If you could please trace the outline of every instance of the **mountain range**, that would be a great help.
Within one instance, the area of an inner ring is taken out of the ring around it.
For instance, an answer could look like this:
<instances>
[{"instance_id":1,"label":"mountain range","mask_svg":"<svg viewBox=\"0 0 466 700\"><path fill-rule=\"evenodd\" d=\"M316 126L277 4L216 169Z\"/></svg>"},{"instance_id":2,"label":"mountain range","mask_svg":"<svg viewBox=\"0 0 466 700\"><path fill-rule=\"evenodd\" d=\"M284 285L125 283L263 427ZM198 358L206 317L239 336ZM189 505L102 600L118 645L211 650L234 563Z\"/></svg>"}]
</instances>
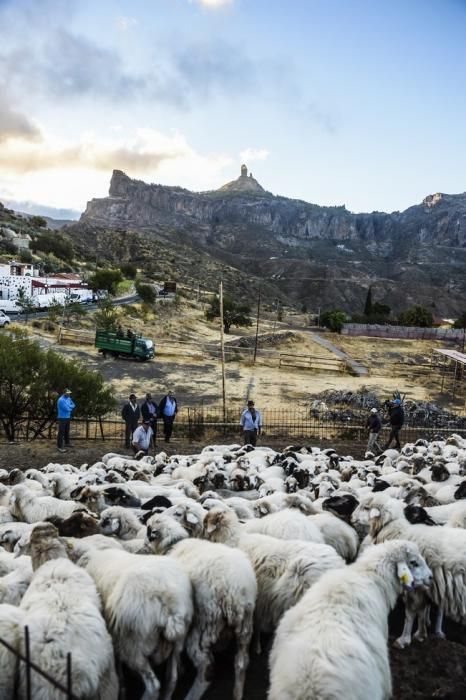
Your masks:
<instances>
[{"instance_id":1,"label":"mountain range","mask_svg":"<svg viewBox=\"0 0 466 700\"><path fill-rule=\"evenodd\" d=\"M131 178L118 169L113 172L108 197L90 200L78 223L65 228L76 244L86 247L90 254L137 258L149 249L153 264L157 266L158 253L163 251L165 259L172 251L172 274L199 281L208 260L206 286L217 283L222 269L231 283L248 294L247 280L292 303L304 305L309 309L338 307L350 312L362 312L368 287L372 285L372 299L389 305L396 313L416 302L430 308L435 315L458 316L466 305L466 193L454 195L437 193L402 212L353 214L343 206L327 207L275 195L265 190L242 165L240 177L217 190L197 193L181 188L146 183ZM117 238L116 253L108 249Z\"/></svg>"}]
</instances>

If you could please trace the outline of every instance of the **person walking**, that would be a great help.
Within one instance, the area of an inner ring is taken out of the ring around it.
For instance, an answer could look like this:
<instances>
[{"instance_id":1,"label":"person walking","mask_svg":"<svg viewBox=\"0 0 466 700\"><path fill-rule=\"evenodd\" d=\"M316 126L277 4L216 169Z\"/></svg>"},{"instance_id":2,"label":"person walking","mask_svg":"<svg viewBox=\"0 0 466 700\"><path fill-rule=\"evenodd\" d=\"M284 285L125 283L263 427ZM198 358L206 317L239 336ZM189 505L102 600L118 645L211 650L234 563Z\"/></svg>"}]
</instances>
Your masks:
<instances>
[{"instance_id":1,"label":"person walking","mask_svg":"<svg viewBox=\"0 0 466 700\"><path fill-rule=\"evenodd\" d=\"M125 447L129 449L132 443L132 436L138 425L141 413L135 394L130 394L128 402L123 406L121 415L123 420L125 423Z\"/></svg>"},{"instance_id":2,"label":"person walking","mask_svg":"<svg viewBox=\"0 0 466 700\"><path fill-rule=\"evenodd\" d=\"M143 420L142 424L137 427L132 436L132 445L134 453L142 452L147 455L152 441L154 437L154 433L151 426L150 420Z\"/></svg>"},{"instance_id":3,"label":"person walking","mask_svg":"<svg viewBox=\"0 0 466 700\"><path fill-rule=\"evenodd\" d=\"M378 414L377 408L372 408L366 422L366 427L369 432L369 436L366 451L375 454L375 449L382 453L382 449L378 442L378 437L382 426L380 418Z\"/></svg>"},{"instance_id":4,"label":"person walking","mask_svg":"<svg viewBox=\"0 0 466 700\"><path fill-rule=\"evenodd\" d=\"M165 441L169 444L173 429L173 425L178 408L176 399L172 391L170 389L159 403L158 411L158 415L162 418L164 426L164 437Z\"/></svg>"},{"instance_id":5,"label":"person walking","mask_svg":"<svg viewBox=\"0 0 466 700\"><path fill-rule=\"evenodd\" d=\"M243 410L240 420L240 424L244 438L244 444L250 444L255 446L257 442L257 436L260 435L262 426L261 415L259 411L254 408L254 401L248 399L247 408Z\"/></svg>"},{"instance_id":6,"label":"person walking","mask_svg":"<svg viewBox=\"0 0 466 700\"><path fill-rule=\"evenodd\" d=\"M145 400L141 405L140 409L140 413L143 421L148 421L151 428L153 432L154 442L154 446L155 446L157 430L157 418L158 410L157 403L152 399L152 395L147 392Z\"/></svg>"},{"instance_id":7,"label":"person walking","mask_svg":"<svg viewBox=\"0 0 466 700\"><path fill-rule=\"evenodd\" d=\"M389 447L393 440L395 440L396 449L400 450L401 448L399 434L404 423L404 412L401 404L401 400L397 398L389 404L389 421L391 428L388 440L384 447L384 450Z\"/></svg>"},{"instance_id":8,"label":"person walking","mask_svg":"<svg viewBox=\"0 0 466 700\"><path fill-rule=\"evenodd\" d=\"M57 400L57 420L58 424L57 439L57 448L59 452L67 452L67 447L71 447L70 438L70 428L71 416L75 406L75 404L71 398L71 390L67 388Z\"/></svg>"}]
</instances>

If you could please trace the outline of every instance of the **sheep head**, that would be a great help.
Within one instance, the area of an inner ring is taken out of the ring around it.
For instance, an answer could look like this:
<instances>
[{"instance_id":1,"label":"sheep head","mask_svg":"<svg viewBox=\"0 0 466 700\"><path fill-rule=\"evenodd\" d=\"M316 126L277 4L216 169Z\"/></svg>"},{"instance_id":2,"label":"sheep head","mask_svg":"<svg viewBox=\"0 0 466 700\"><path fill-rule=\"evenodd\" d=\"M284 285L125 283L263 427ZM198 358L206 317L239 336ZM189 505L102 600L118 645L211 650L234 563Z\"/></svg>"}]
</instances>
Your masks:
<instances>
[{"instance_id":1,"label":"sheep head","mask_svg":"<svg viewBox=\"0 0 466 700\"><path fill-rule=\"evenodd\" d=\"M34 571L46 562L52 559L63 558L68 558L68 554L66 545L60 537L57 529L53 524L48 522L35 525L30 534L29 543L32 565Z\"/></svg>"},{"instance_id":2,"label":"sheep head","mask_svg":"<svg viewBox=\"0 0 466 700\"><path fill-rule=\"evenodd\" d=\"M238 544L240 533L239 521L236 514L225 506L218 506L208 511L204 519L202 537L212 542L225 543L234 546Z\"/></svg>"},{"instance_id":3,"label":"sheep head","mask_svg":"<svg viewBox=\"0 0 466 700\"><path fill-rule=\"evenodd\" d=\"M155 515L149 518L147 525L145 541L147 545L151 548L154 553L159 554L163 554L167 552L176 544L180 541L189 537L189 534L181 524L165 513Z\"/></svg>"}]
</instances>

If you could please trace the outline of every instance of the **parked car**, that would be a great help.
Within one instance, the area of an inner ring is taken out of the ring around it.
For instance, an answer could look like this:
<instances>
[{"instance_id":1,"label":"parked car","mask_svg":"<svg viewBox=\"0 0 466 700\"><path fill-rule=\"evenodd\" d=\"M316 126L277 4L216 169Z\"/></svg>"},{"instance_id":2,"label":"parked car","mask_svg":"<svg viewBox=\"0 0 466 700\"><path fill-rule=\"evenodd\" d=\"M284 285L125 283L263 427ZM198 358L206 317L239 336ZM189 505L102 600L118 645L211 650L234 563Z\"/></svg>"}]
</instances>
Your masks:
<instances>
[{"instance_id":1,"label":"parked car","mask_svg":"<svg viewBox=\"0 0 466 700\"><path fill-rule=\"evenodd\" d=\"M8 325L11 322L10 317L6 315L3 311L0 311L0 327L4 327Z\"/></svg>"}]
</instances>

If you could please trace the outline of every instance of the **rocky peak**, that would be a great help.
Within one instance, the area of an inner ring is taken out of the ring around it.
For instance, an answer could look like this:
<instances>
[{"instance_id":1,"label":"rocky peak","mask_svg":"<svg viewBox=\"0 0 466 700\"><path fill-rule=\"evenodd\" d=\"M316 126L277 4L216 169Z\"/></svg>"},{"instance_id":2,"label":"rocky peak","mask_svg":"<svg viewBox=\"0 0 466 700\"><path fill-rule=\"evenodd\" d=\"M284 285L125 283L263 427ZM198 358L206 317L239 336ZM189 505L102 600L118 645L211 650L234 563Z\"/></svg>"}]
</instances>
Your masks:
<instances>
[{"instance_id":1,"label":"rocky peak","mask_svg":"<svg viewBox=\"0 0 466 700\"><path fill-rule=\"evenodd\" d=\"M441 193L437 192L437 193L426 196L423 200L423 204L428 207L430 208L435 206L443 199L444 195Z\"/></svg>"},{"instance_id":2,"label":"rocky peak","mask_svg":"<svg viewBox=\"0 0 466 700\"><path fill-rule=\"evenodd\" d=\"M247 166L243 164L241 167L241 173L238 178L222 186L219 190L219 192L228 192L251 193L256 193L267 194L264 189L252 175L252 173L248 173Z\"/></svg>"},{"instance_id":3,"label":"rocky peak","mask_svg":"<svg viewBox=\"0 0 466 700\"><path fill-rule=\"evenodd\" d=\"M127 195L131 187L132 182L131 178L126 175L123 171L115 169L113 171L110 183L109 194L110 197L121 197Z\"/></svg>"}]
</instances>

